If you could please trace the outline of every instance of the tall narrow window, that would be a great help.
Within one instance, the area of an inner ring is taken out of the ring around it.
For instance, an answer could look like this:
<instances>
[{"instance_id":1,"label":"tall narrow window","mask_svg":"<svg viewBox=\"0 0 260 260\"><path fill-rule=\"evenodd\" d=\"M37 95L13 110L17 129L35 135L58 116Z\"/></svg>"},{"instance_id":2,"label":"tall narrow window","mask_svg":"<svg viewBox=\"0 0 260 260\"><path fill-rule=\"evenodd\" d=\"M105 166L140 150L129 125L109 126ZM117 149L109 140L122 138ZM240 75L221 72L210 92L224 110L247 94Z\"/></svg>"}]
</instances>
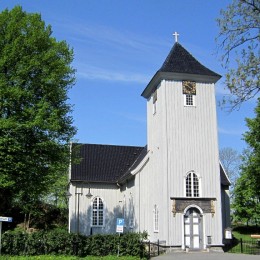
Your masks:
<instances>
[{"instance_id":1,"label":"tall narrow window","mask_svg":"<svg viewBox=\"0 0 260 260\"><path fill-rule=\"evenodd\" d=\"M123 217L126 221L127 217L127 203L125 195L124 194L123 205ZM124 225L125 228L127 224L125 220Z\"/></svg>"},{"instance_id":2,"label":"tall narrow window","mask_svg":"<svg viewBox=\"0 0 260 260\"><path fill-rule=\"evenodd\" d=\"M186 177L186 196L189 197L199 197L199 180L197 176L194 172L190 172Z\"/></svg>"},{"instance_id":3,"label":"tall narrow window","mask_svg":"<svg viewBox=\"0 0 260 260\"><path fill-rule=\"evenodd\" d=\"M192 197L192 179L191 181L192 177L192 173L189 173L186 178L186 196L188 197Z\"/></svg>"},{"instance_id":4,"label":"tall narrow window","mask_svg":"<svg viewBox=\"0 0 260 260\"><path fill-rule=\"evenodd\" d=\"M92 225L95 226L103 226L104 220L104 204L101 198L97 197L93 200L92 211Z\"/></svg>"},{"instance_id":5,"label":"tall narrow window","mask_svg":"<svg viewBox=\"0 0 260 260\"><path fill-rule=\"evenodd\" d=\"M130 194L129 203L129 228L133 229L134 227L134 207L133 198L132 194Z\"/></svg>"},{"instance_id":6,"label":"tall narrow window","mask_svg":"<svg viewBox=\"0 0 260 260\"><path fill-rule=\"evenodd\" d=\"M156 205L154 205L154 213L153 211L154 215L154 232L159 232L159 215L158 206Z\"/></svg>"}]
</instances>

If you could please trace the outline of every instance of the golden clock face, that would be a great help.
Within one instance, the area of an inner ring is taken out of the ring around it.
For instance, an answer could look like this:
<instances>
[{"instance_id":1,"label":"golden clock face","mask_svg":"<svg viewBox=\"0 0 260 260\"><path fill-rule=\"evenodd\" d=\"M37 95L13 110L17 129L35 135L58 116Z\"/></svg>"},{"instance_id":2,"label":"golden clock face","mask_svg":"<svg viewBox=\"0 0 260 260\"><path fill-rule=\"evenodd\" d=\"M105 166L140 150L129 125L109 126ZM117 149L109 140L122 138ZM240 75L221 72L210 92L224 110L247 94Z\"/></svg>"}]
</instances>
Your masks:
<instances>
[{"instance_id":1,"label":"golden clock face","mask_svg":"<svg viewBox=\"0 0 260 260\"><path fill-rule=\"evenodd\" d=\"M195 95L196 93L196 82L190 81L184 81L182 82L183 90L183 94L190 94Z\"/></svg>"}]
</instances>

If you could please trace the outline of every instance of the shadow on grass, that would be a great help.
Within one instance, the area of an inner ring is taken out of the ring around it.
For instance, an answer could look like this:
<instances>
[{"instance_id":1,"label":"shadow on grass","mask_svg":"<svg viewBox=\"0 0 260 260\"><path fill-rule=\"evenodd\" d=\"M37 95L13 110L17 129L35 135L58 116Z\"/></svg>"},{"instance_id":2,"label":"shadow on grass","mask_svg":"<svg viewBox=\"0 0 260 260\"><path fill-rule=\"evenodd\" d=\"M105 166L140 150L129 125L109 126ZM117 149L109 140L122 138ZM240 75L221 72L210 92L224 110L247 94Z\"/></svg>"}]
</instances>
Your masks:
<instances>
[{"instance_id":1,"label":"shadow on grass","mask_svg":"<svg viewBox=\"0 0 260 260\"><path fill-rule=\"evenodd\" d=\"M260 228L256 226L238 226L233 228L233 233L234 231L235 235L231 241L230 242L230 243L225 245L224 250L226 252L235 253L256 254L260 254L260 241L256 239L253 239L249 236L252 234L260 234Z\"/></svg>"}]
</instances>

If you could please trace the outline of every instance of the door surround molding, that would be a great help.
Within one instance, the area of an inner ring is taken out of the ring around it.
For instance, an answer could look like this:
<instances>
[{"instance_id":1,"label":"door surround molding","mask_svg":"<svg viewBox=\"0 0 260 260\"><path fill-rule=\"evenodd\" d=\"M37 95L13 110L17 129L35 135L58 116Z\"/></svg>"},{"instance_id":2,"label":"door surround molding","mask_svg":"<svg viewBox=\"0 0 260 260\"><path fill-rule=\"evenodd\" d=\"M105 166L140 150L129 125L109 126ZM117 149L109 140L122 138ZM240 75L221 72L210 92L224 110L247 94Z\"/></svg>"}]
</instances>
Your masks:
<instances>
[{"instance_id":1,"label":"door surround molding","mask_svg":"<svg viewBox=\"0 0 260 260\"><path fill-rule=\"evenodd\" d=\"M201 235L202 243L201 246L203 247L199 249L206 249L205 238L205 231L204 214L202 209L198 206L194 204L187 206L184 210L182 216L182 249L185 250L185 216L188 210L194 208L198 210L201 216L202 222L202 233Z\"/></svg>"}]
</instances>

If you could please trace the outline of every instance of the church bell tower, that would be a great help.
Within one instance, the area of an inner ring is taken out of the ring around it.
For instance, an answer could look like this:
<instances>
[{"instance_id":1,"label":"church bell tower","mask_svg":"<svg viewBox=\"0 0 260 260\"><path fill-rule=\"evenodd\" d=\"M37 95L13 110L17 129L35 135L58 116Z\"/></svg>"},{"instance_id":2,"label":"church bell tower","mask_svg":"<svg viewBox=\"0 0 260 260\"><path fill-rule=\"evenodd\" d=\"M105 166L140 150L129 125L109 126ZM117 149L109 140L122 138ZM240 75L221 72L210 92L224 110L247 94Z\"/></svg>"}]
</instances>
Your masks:
<instances>
[{"instance_id":1,"label":"church bell tower","mask_svg":"<svg viewBox=\"0 0 260 260\"><path fill-rule=\"evenodd\" d=\"M173 234L172 243L182 244L183 248L187 247L195 249L201 249L206 248L206 237L212 237L212 244L222 245L222 233L217 230L222 230L220 170L219 162L216 105L215 98L215 84L222 76L207 68L194 58L176 39L176 41L162 66L155 74L141 95L147 99L147 148L151 155L150 159L151 169L156 173L152 175L158 177L157 181L166 188L162 191L161 201L165 201L165 208L172 204L172 213L168 218L173 230L178 230L184 234L178 237ZM191 216L198 216L198 226L187 226L192 225L190 221ZM191 230L196 230L198 234L191 234ZM183 227L181 231L179 225Z\"/></svg>"}]
</instances>

